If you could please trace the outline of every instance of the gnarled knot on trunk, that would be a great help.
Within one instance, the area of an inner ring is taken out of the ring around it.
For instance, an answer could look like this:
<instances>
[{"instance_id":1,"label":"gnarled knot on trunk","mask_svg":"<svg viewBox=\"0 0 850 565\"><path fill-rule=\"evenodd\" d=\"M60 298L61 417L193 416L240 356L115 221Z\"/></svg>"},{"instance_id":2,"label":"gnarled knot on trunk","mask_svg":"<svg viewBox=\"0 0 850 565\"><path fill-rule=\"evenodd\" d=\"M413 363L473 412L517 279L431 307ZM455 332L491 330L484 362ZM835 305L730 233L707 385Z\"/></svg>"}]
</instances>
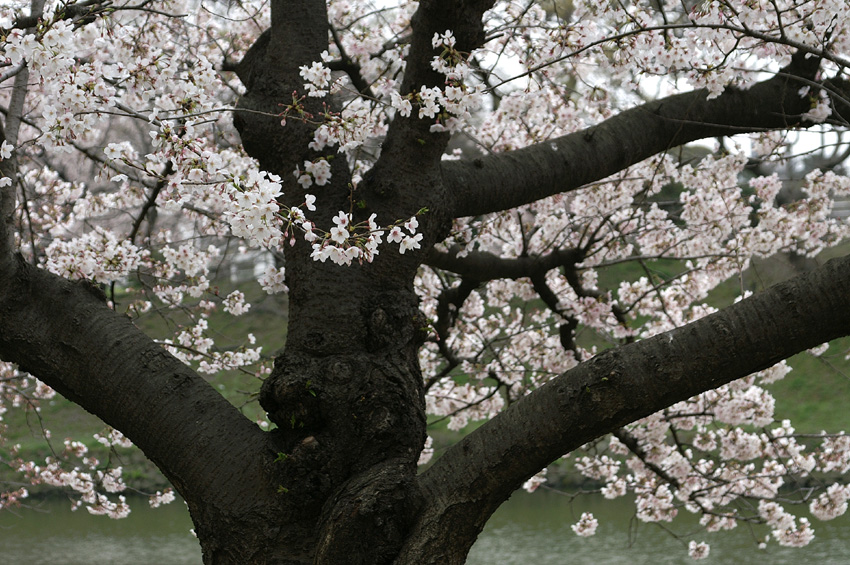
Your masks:
<instances>
[{"instance_id":1,"label":"gnarled knot on trunk","mask_svg":"<svg viewBox=\"0 0 850 565\"><path fill-rule=\"evenodd\" d=\"M313 432L323 428L324 422L320 397L322 390L321 384L302 374L294 374L289 372L281 374L276 371L262 384L260 396L261 405L270 418L280 429L306 432Z\"/></svg>"},{"instance_id":2,"label":"gnarled knot on trunk","mask_svg":"<svg viewBox=\"0 0 850 565\"><path fill-rule=\"evenodd\" d=\"M428 338L429 324L427 319L416 304L406 304L388 301L374 306L365 315L368 331L368 346L371 351L376 351L405 342L413 344L417 347L423 343ZM398 336L404 337L401 341Z\"/></svg>"}]
</instances>

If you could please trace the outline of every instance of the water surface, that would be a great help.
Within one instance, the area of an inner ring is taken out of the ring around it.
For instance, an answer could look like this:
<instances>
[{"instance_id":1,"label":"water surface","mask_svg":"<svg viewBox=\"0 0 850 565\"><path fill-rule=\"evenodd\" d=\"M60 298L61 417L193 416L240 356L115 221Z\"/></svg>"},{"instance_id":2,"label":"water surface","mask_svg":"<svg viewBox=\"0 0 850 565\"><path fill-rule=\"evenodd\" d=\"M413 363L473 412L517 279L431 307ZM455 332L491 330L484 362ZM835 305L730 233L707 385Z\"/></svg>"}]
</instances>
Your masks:
<instances>
[{"instance_id":1,"label":"water surface","mask_svg":"<svg viewBox=\"0 0 850 565\"><path fill-rule=\"evenodd\" d=\"M758 550L755 536L764 536L765 530L751 531L745 527L718 534L705 534L687 525L676 527L679 539L656 525L640 523L633 519L634 507L628 500L606 501L599 496L583 497L571 502L569 498L555 493L539 491L533 495L518 493L496 512L470 553L468 565L560 565L565 564L618 565L695 564L687 555L687 543L692 539L712 544L710 558L700 562L707 565L778 565L804 562L822 565L844 565L850 563L850 541L845 539L850 530L850 519L846 516L831 522L812 521L817 538L805 549L782 548L771 543L766 550ZM36 565L201 565L200 547L190 531L192 527L185 505L179 501L155 510L148 508L145 500L131 501L132 512L128 518L118 521L90 515L84 509L71 513L68 501L40 502L38 510L21 510L16 514L0 513L0 563ZM593 512L600 523L596 536L585 538L577 537L569 527L586 511Z\"/></svg>"}]
</instances>

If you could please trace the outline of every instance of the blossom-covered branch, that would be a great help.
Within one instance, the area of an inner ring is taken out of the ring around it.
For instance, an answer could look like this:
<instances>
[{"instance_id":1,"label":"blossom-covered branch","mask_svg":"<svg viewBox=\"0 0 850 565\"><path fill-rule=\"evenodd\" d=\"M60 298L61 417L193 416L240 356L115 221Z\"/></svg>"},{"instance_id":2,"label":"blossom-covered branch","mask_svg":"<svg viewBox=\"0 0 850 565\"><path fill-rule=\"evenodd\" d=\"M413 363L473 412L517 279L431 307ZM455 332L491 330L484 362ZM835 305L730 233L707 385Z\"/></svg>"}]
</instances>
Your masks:
<instances>
[{"instance_id":1,"label":"blossom-covered branch","mask_svg":"<svg viewBox=\"0 0 850 565\"><path fill-rule=\"evenodd\" d=\"M489 516L512 492L547 463L599 436L598 423L587 425L583 415L589 413L606 414L604 426L611 433L626 424L654 412L658 403L671 404L770 366L778 360L850 332L850 319L844 314L850 306L850 258L842 258L808 275L801 276L682 328L604 353L568 372L515 403L446 452L423 476L423 489L436 500L462 501L476 507L475 518L465 514L462 524L446 519L438 503L432 504L418 521L417 528L427 534L420 543L438 543L441 529L480 528ZM486 493L469 489L469 485L485 478L491 486ZM746 327L745 337L737 332Z\"/></svg>"},{"instance_id":2,"label":"blossom-covered branch","mask_svg":"<svg viewBox=\"0 0 850 565\"><path fill-rule=\"evenodd\" d=\"M803 115L811 109L809 98L799 93L812 83L818 68L818 60L799 55L794 62L773 78L746 89L729 88L716 98L709 98L708 90L699 90L650 102L620 113L592 127L514 151L443 163L443 179L456 199L454 217L473 216L508 209L572 190L601 179L656 154L699 139L805 126L814 124ZM850 114L850 84L836 79L823 86L835 93L832 118L846 123Z\"/></svg>"}]
</instances>

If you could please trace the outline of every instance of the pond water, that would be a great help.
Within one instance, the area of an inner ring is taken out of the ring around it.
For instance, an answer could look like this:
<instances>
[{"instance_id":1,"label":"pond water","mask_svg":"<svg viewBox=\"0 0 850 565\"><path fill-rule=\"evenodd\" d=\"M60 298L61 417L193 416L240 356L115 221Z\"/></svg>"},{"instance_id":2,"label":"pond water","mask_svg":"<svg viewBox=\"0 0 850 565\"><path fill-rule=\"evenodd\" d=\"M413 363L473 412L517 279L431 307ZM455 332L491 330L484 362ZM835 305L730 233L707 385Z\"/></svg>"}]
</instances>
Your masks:
<instances>
[{"instance_id":1,"label":"pond water","mask_svg":"<svg viewBox=\"0 0 850 565\"><path fill-rule=\"evenodd\" d=\"M678 539L656 525L638 523L632 519L634 508L628 500L607 501L598 496L582 497L570 503L568 498L555 493L539 491L533 495L518 493L497 511L471 551L467 565L561 565L566 563L604 565L681 564L696 563L687 556L686 543L691 539L711 543L711 557L699 563L728 565L749 564L781 565L802 562L835 565L850 563L850 542L846 538L850 528L850 519L846 516L831 522L813 522L817 539L809 546L801 550L769 545L766 550L757 550L753 532L744 527L721 534L689 534L687 525L677 527ZM71 513L67 501L42 502L37 510L21 510L16 514L0 513L0 562L7 564L48 565L83 565L98 564L121 565L197 565L201 563L199 545L189 531L192 525L184 504L180 501L153 511L142 500L138 500L128 518L117 521L90 515L84 510ZM570 527L584 511L592 511L600 523L596 536L585 538L576 537Z\"/></svg>"},{"instance_id":2,"label":"pond water","mask_svg":"<svg viewBox=\"0 0 850 565\"><path fill-rule=\"evenodd\" d=\"M35 509L19 509L14 516L11 512L0 513L0 563L28 565L87 565L92 564L137 565L157 563L163 565L195 565L201 563L201 552L197 540L189 533L192 526L185 504L181 501L153 510L149 508L145 499L130 500L132 510L128 518L118 520L90 515L84 508L72 513L69 501L53 500L34 503Z\"/></svg>"},{"instance_id":3,"label":"pond water","mask_svg":"<svg viewBox=\"0 0 850 565\"><path fill-rule=\"evenodd\" d=\"M568 497L555 493L538 491L532 495L517 493L495 513L469 554L467 565L565 565L672 565L676 564L735 565L777 565L807 563L822 565L847 565L850 561L850 516L846 515L830 522L821 522L811 519L806 509L800 515L809 517L815 531L815 540L805 548L785 548L772 543L760 551L754 538L763 538L767 531L762 527L752 530L745 526L726 532L707 534L698 528L697 519L687 520L673 526L678 537L656 524L645 524L634 519L634 503L624 498L612 501L604 499L601 495L583 496L570 503ZM583 512L592 512L600 523L595 536L585 538L578 537L570 528ZM709 543L711 547L709 558L695 562L687 555L687 543L692 540Z\"/></svg>"}]
</instances>

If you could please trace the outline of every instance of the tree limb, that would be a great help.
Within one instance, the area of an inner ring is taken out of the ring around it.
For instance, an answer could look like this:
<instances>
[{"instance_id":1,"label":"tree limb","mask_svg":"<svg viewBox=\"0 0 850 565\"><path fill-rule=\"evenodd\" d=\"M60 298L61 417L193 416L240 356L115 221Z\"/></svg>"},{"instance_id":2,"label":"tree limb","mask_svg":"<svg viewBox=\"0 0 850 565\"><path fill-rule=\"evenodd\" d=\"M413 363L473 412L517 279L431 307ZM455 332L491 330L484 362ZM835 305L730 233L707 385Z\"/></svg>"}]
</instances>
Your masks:
<instances>
[{"instance_id":1,"label":"tree limb","mask_svg":"<svg viewBox=\"0 0 850 565\"><path fill-rule=\"evenodd\" d=\"M97 16L109 11L114 11L118 9L128 9L123 6L113 9L111 0L86 0L66 5L59 10L59 17L62 19L67 19L84 24L90 22ZM43 15L43 1L37 6L32 7L36 9L30 9L33 15L17 17L10 27L4 30L4 35L12 29L27 29L36 27L42 19Z\"/></svg>"},{"instance_id":2,"label":"tree limb","mask_svg":"<svg viewBox=\"0 0 850 565\"><path fill-rule=\"evenodd\" d=\"M812 85L820 61L797 55L789 66L772 78L746 89L729 88L717 98L709 100L705 89L657 100L623 112L587 129L513 151L458 161L443 161L442 166L443 181L456 198L454 217L474 216L512 208L550 196L574 190L588 183L599 180L663 151L698 139L811 125L801 116L812 108L809 98L799 95L800 87ZM819 85L832 95L833 119L846 122L850 109L847 99L850 94L850 82L832 81Z\"/></svg>"},{"instance_id":3,"label":"tree limb","mask_svg":"<svg viewBox=\"0 0 850 565\"><path fill-rule=\"evenodd\" d=\"M483 251L472 252L462 258L457 255L461 249L457 246L453 246L447 253L435 250L431 252L425 261L427 265L480 281L486 281L500 279L515 279L532 276L536 274L544 274L551 269L566 265L573 265L582 259L579 251L574 249L559 249L542 256L534 257L503 258L491 253Z\"/></svg>"},{"instance_id":4,"label":"tree limb","mask_svg":"<svg viewBox=\"0 0 850 565\"><path fill-rule=\"evenodd\" d=\"M155 462L190 505L215 500L234 506L262 495L257 492L270 488L262 457L274 452L267 435L189 368L137 329L130 320L107 307L102 291L87 281L72 282L27 264L19 255L0 270L0 359L14 363L126 435Z\"/></svg>"},{"instance_id":5,"label":"tree limb","mask_svg":"<svg viewBox=\"0 0 850 565\"><path fill-rule=\"evenodd\" d=\"M662 468L649 460L646 452L639 443L640 442L623 427L613 431L612 434L616 438L651 471L663 480L671 485L675 488L679 488L679 481L668 473Z\"/></svg>"},{"instance_id":6,"label":"tree limb","mask_svg":"<svg viewBox=\"0 0 850 565\"><path fill-rule=\"evenodd\" d=\"M6 269L5 264L11 260L14 247L14 215L16 199L16 190L14 182L5 186L0 186L0 272ZM15 174L14 162L10 160L1 160L0 165L0 178L13 178ZM0 123L0 145L6 141L5 128Z\"/></svg>"},{"instance_id":7,"label":"tree limb","mask_svg":"<svg viewBox=\"0 0 850 565\"><path fill-rule=\"evenodd\" d=\"M335 44L340 53L340 60L329 62L327 66L332 70L345 72L358 92L363 96L373 99L376 97L370 85L362 78L360 65L347 54L342 41L336 29L330 24L329 29L331 33Z\"/></svg>"},{"instance_id":8,"label":"tree limb","mask_svg":"<svg viewBox=\"0 0 850 565\"><path fill-rule=\"evenodd\" d=\"M445 0L420 0L418 9L411 20L412 31L404 76L399 90L402 97L419 92L422 87L445 87L446 77L431 68L433 57L440 55L441 49L433 48L432 41L434 34L451 30L456 40L456 50L467 54L482 44L485 38L482 20L483 13L493 5L493 0L471 0L460 2L449 2ZM431 132L434 118L419 118L418 108L415 104L409 117L396 116L390 125L382 147L382 152L371 173L364 180L386 176L403 163L420 172L438 172L441 157L450 137L448 132ZM386 188L380 187L378 192L387 192ZM389 185L394 181L383 181Z\"/></svg>"},{"instance_id":9,"label":"tree limb","mask_svg":"<svg viewBox=\"0 0 850 565\"><path fill-rule=\"evenodd\" d=\"M688 325L642 341L610 349L562 375L517 402L447 451L421 478L421 487L429 505L424 509L403 555L414 555L425 546L434 563L461 563L464 556L456 555L444 540L475 539L492 512L522 483L552 461L590 441L670 405L768 367L796 353L850 333L850 255L784 283Z\"/></svg>"},{"instance_id":10,"label":"tree limb","mask_svg":"<svg viewBox=\"0 0 850 565\"><path fill-rule=\"evenodd\" d=\"M321 99L303 96L304 78L300 76L300 67L320 60L320 53L328 48L328 28L326 4L323 0L271 0L271 27L262 33L235 68L236 74L248 90L239 99L234 117L234 124L239 132L246 151L260 162L261 168L289 179L293 170L306 159L314 159L318 154L308 149L317 126L313 118L321 114L323 107ZM341 180L346 176L344 165L334 164L333 177ZM282 128L280 115L284 112L290 112L286 125ZM298 200L302 197L293 190L292 198Z\"/></svg>"}]
</instances>

